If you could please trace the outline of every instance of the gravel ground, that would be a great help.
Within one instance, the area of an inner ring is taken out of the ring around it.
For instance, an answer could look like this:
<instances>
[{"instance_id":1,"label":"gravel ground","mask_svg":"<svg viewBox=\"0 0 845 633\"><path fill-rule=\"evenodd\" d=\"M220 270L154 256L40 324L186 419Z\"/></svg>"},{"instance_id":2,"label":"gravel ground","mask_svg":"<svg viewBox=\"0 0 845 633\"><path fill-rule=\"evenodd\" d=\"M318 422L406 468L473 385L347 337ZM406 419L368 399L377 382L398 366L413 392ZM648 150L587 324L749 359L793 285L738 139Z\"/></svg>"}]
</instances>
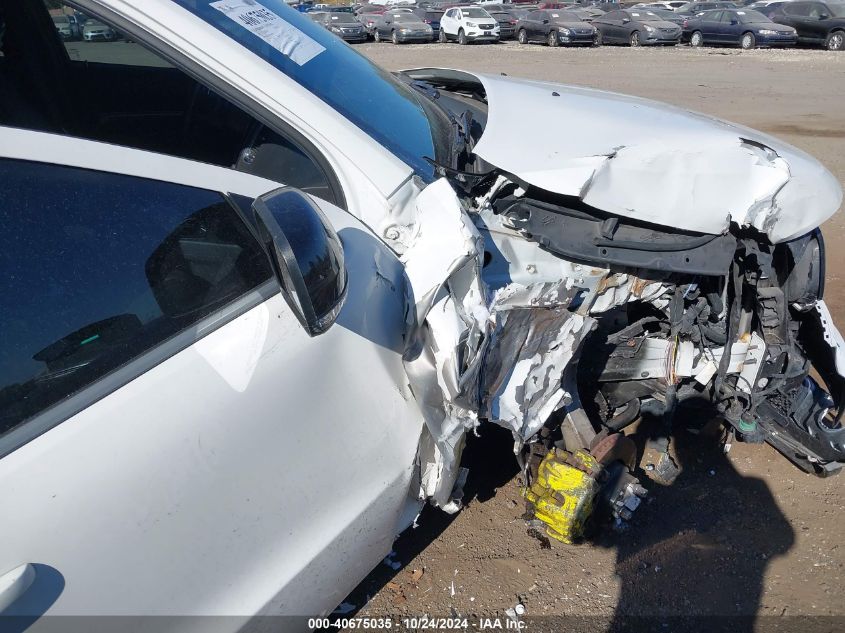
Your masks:
<instances>
[{"instance_id":1,"label":"gravel ground","mask_svg":"<svg viewBox=\"0 0 845 633\"><path fill-rule=\"evenodd\" d=\"M656 620L625 620L632 630L695 630L693 625L672 618L691 615L746 616L739 620L704 620L706 631L724 626L732 630L845 630L845 604L840 598L845 552L839 542L845 499L842 476L824 480L800 473L770 447L738 444L725 456L716 433L678 435L676 444L683 473L673 486L662 487L638 472L650 490L650 501L640 510L634 526L626 534L600 533L581 546L565 546L536 538L524 523L520 483L507 434L491 427L472 440L465 457L471 469L465 510L452 518L428 509L420 519L420 527L404 534L396 544L397 571L383 564L347 599L361 616L467 616L477 629L480 616L505 617L505 610L523 603L528 630L601 630L632 616L649 616ZM845 80L845 55L812 50L644 49L556 49L507 43L481 46L364 44L358 49L388 69L441 66L528 77L592 87L653 98L753 127L780 137L817 157L845 183L845 109L841 103ZM823 227L828 246L828 301L839 322L845 325L845 249L838 248L845 232L845 219L841 213ZM530 104L526 104L525 121L514 121L514 131L531 124Z\"/></svg>"}]
</instances>

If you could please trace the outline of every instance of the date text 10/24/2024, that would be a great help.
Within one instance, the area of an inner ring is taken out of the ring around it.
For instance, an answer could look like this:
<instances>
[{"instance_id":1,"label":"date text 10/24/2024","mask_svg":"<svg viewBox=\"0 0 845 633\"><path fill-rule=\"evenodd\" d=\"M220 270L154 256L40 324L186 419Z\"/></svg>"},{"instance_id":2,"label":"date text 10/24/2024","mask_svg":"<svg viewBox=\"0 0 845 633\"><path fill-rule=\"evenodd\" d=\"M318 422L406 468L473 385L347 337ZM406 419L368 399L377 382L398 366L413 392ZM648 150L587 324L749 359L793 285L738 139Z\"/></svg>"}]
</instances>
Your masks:
<instances>
[{"instance_id":1,"label":"date text 10/24/2024","mask_svg":"<svg viewBox=\"0 0 845 633\"><path fill-rule=\"evenodd\" d=\"M501 630L524 631L527 623L516 618L486 617L480 617L473 619L457 617L447 618L440 618L424 616L412 617L392 618L388 617L316 618L309 618L308 627L313 630L327 629L338 630L353 630L357 629L370 630L407 630L411 631L434 630L476 630L480 631L491 630Z\"/></svg>"}]
</instances>

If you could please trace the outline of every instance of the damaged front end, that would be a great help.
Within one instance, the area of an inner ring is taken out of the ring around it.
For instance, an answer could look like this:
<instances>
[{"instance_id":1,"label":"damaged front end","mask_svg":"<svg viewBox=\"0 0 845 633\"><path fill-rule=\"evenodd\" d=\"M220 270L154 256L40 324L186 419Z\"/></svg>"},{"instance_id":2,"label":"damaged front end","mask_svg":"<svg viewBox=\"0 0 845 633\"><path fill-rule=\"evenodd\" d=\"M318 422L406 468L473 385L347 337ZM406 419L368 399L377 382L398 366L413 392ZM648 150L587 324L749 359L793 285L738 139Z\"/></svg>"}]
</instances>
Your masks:
<instances>
[{"instance_id":1,"label":"damaged front end","mask_svg":"<svg viewBox=\"0 0 845 633\"><path fill-rule=\"evenodd\" d=\"M550 536L568 543L578 538L592 515L605 516L619 526L630 519L646 492L634 476L637 449L624 431L647 413L655 423L649 446L655 453L655 476L670 483L679 472L668 449L673 429L723 419L732 435L748 442L768 442L803 470L825 476L839 471L845 461L844 406L845 345L824 303L824 246L817 225L837 210L842 192L822 167L798 151L748 131L666 107L672 117L686 122L691 141L707 138L699 153L639 130L640 145L620 136L614 149L600 148L601 138L527 157L517 141L509 153L495 136L515 94L548 92L549 108L563 107L558 126L568 127L566 111L584 97L593 104L592 118L628 111L628 127L656 125L643 104L659 113L661 105L591 93L566 100L563 87L521 83L508 89L504 79L428 69L404 73L452 115L464 147L454 164L435 166L441 178L418 194L414 221L401 244L415 311L410 316L406 367L429 430L419 450L420 496L451 512L459 509L463 474L459 466L466 433L489 421L511 430L515 454L530 479L525 496ZM584 121L572 122L582 136ZM594 133L612 139L606 129Z\"/></svg>"}]
</instances>

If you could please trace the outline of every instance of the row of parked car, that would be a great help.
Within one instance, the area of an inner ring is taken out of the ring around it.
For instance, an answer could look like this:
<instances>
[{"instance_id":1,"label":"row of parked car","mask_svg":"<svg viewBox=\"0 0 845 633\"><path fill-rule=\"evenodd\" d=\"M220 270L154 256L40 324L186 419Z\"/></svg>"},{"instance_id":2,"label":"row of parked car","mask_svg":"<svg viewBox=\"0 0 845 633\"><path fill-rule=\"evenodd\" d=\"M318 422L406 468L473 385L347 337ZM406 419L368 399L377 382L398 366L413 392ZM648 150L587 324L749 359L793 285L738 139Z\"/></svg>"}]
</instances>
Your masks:
<instances>
[{"instance_id":1,"label":"row of parked car","mask_svg":"<svg viewBox=\"0 0 845 633\"><path fill-rule=\"evenodd\" d=\"M70 13L58 10L51 16L54 24L61 38L66 41L79 40L90 42L97 41L114 41L118 39L118 33L110 27L97 20L91 19L79 12Z\"/></svg>"},{"instance_id":2,"label":"row of parked car","mask_svg":"<svg viewBox=\"0 0 845 633\"><path fill-rule=\"evenodd\" d=\"M487 1L473 4L460 4L421 0L412 5L409 0L391 0L389 5L372 3L356 6L336 6L318 5L309 11L310 17L346 41L356 42L389 40L395 44L411 42L455 41L461 44L517 39L521 44L542 43L552 46L587 46L604 44L643 45L673 45L686 41L692 46L731 45L743 48L792 46L798 44L822 46L830 50L845 50L845 0L760 0L747 2L746 6L724 1L690 2L670 0L625 6L617 3L582 4L571 2L550 2L529 5L521 2L500 4Z\"/></svg>"}]
</instances>

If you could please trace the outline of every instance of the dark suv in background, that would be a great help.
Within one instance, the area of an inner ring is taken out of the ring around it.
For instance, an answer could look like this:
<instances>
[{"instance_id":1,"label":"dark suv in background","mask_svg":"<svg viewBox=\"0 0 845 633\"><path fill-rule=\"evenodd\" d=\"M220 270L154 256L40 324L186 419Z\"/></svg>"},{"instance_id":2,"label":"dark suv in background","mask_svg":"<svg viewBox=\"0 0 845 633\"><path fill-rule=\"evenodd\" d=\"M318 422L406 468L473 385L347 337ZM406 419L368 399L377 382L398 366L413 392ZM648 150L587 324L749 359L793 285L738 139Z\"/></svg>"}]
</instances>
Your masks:
<instances>
[{"instance_id":1,"label":"dark suv in background","mask_svg":"<svg viewBox=\"0 0 845 633\"><path fill-rule=\"evenodd\" d=\"M841 51L845 49L845 2L796 1L784 3L768 16L775 22L793 27L797 31L799 43L817 45L822 45L829 50Z\"/></svg>"}]
</instances>

